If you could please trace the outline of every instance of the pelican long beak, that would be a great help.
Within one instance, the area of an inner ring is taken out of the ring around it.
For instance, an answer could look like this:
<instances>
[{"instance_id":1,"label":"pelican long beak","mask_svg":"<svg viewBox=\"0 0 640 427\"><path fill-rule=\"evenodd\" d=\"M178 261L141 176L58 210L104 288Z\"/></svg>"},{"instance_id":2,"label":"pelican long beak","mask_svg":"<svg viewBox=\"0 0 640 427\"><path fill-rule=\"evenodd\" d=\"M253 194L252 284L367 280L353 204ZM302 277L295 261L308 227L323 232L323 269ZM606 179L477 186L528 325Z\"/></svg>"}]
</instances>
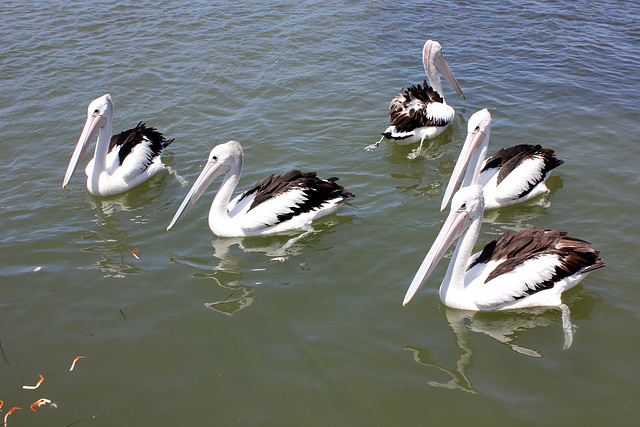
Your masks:
<instances>
[{"instance_id":1,"label":"pelican long beak","mask_svg":"<svg viewBox=\"0 0 640 427\"><path fill-rule=\"evenodd\" d=\"M97 133L106 123L106 119L101 115L97 114L93 114L87 118L86 122L71 159L65 174L62 186L64 190L75 171L80 161L86 152L89 144Z\"/></svg>"},{"instance_id":2,"label":"pelican long beak","mask_svg":"<svg viewBox=\"0 0 640 427\"><path fill-rule=\"evenodd\" d=\"M486 139L486 133L479 131L469 132L468 134L447 186L441 206L441 212L444 210L453 194L456 187L466 168L470 163L473 153L479 153L479 148ZM469 185L472 183L465 183Z\"/></svg>"},{"instance_id":3,"label":"pelican long beak","mask_svg":"<svg viewBox=\"0 0 640 427\"><path fill-rule=\"evenodd\" d=\"M442 55L438 55L434 62L436 69L447 81L458 94L464 99L466 98L457 80L453 74L446 61Z\"/></svg>"},{"instance_id":4,"label":"pelican long beak","mask_svg":"<svg viewBox=\"0 0 640 427\"><path fill-rule=\"evenodd\" d=\"M183 201L181 205L168 226L166 231L169 231L181 218L196 202L216 177L228 171L229 167L213 161L208 161L201 172L196 181Z\"/></svg>"},{"instance_id":5,"label":"pelican long beak","mask_svg":"<svg viewBox=\"0 0 640 427\"><path fill-rule=\"evenodd\" d=\"M423 261L415 275L405 295L403 302L403 306L407 304L433 271L438 263L454 240L458 238L470 225L471 221L466 211L451 211L435 241Z\"/></svg>"}]
</instances>

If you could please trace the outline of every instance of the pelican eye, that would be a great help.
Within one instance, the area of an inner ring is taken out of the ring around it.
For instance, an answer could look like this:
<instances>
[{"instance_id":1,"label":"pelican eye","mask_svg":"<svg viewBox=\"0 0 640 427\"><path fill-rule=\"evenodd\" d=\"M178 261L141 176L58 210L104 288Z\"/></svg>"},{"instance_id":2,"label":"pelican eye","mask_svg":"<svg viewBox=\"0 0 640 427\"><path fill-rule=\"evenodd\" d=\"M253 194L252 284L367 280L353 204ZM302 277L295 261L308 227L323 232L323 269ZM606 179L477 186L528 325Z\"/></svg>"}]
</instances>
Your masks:
<instances>
[{"instance_id":1,"label":"pelican eye","mask_svg":"<svg viewBox=\"0 0 640 427\"><path fill-rule=\"evenodd\" d=\"M93 113L95 115L99 115L100 111L99 113L99 109L95 109Z\"/></svg>"},{"instance_id":2,"label":"pelican eye","mask_svg":"<svg viewBox=\"0 0 640 427\"><path fill-rule=\"evenodd\" d=\"M215 162L216 161L218 161L218 157L219 156L215 155L211 157L211 160Z\"/></svg>"},{"instance_id":3,"label":"pelican eye","mask_svg":"<svg viewBox=\"0 0 640 427\"><path fill-rule=\"evenodd\" d=\"M480 132L480 126L478 126L476 127L474 132Z\"/></svg>"},{"instance_id":4,"label":"pelican eye","mask_svg":"<svg viewBox=\"0 0 640 427\"><path fill-rule=\"evenodd\" d=\"M466 203L463 203L460 208L460 210L466 210L467 206L466 207Z\"/></svg>"}]
</instances>

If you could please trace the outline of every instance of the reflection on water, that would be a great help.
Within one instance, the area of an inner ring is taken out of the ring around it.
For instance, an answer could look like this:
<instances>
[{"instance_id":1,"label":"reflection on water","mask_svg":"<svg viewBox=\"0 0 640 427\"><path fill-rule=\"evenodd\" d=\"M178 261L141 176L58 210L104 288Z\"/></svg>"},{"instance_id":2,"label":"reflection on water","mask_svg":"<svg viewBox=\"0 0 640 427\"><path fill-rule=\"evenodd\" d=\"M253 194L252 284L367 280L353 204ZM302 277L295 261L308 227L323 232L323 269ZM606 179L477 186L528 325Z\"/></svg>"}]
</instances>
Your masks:
<instances>
[{"instance_id":1,"label":"reflection on water","mask_svg":"<svg viewBox=\"0 0 640 427\"><path fill-rule=\"evenodd\" d=\"M208 277L214 280L218 286L228 289L232 292L225 299L204 304L206 307L223 314L229 315L229 316L252 304L255 296L255 289L256 288L242 285L238 281L226 283L221 282L215 277ZM202 275L200 277L204 277L207 275Z\"/></svg>"},{"instance_id":2,"label":"reflection on water","mask_svg":"<svg viewBox=\"0 0 640 427\"><path fill-rule=\"evenodd\" d=\"M131 235L127 229L131 224L138 225L147 224L152 216L158 212L154 205L158 206L162 201L163 191L169 179L182 179L174 172L170 170L168 172L162 171L136 188L121 194L107 197L99 197L88 194L88 200L94 216L93 222L95 226L73 242L83 246L79 252L96 254L100 257L96 262L79 267L83 269L89 269L96 268L105 273L103 277L120 278L133 274L138 276L143 271L136 266L138 248L135 243L131 243Z\"/></svg>"},{"instance_id":3,"label":"reflection on water","mask_svg":"<svg viewBox=\"0 0 640 427\"><path fill-rule=\"evenodd\" d=\"M547 194L543 194L531 200L515 205L507 206L499 209L485 210L483 218L483 223L503 224L508 227L505 230L517 231L534 226L530 221L535 218L547 214L551 205Z\"/></svg>"},{"instance_id":4,"label":"reflection on water","mask_svg":"<svg viewBox=\"0 0 640 427\"><path fill-rule=\"evenodd\" d=\"M115 243L113 248L106 247L97 245L93 247L89 247L81 250L83 252L91 252L100 253L102 258L95 263L79 267L81 269L88 269L97 268L104 273L104 278L122 278L126 275L137 275L142 274L142 269L136 267L133 262L133 254L129 250L124 250ZM132 261L129 262L125 261L125 257L131 257ZM113 242L104 242L108 244Z\"/></svg>"},{"instance_id":5,"label":"reflection on water","mask_svg":"<svg viewBox=\"0 0 640 427\"><path fill-rule=\"evenodd\" d=\"M447 319L454 333L457 345L462 353L458 359L455 368L447 368L438 363L437 359L432 356L429 350L416 346L406 346L405 349L413 352L414 360L423 365L433 367L450 376L451 380L445 383L433 381L429 381L428 384L434 387L441 387L451 389L459 389L466 392L478 393L473 387L467 373L473 362L473 350L471 346L469 333L464 323L464 319L468 312L460 310L453 310L441 305Z\"/></svg>"},{"instance_id":6,"label":"reflection on water","mask_svg":"<svg viewBox=\"0 0 640 427\"><path fill-rule=\"evenodd\" d=\"M393 187L407 197L426 197L431 200L440 198L447 179L454 167L455 159L451 148L456 146L456 141L460 141L461 145L465 136L460 134L460 127L453 123L446 128L444 132L434 139L426 141L422 152L414 162L421 162L420 166L400 172L391 173L390 176L396 180L402 180L402 184ZM391 164L406 164L408 154L419 144L399 145L391 142L391 147L386 158ZM458 121L462 124L462 116L458 114Z\"/></svg>"},{"instance_id":7,"label":"reflection on water","mask_svg":"<svg viewBox=\"0 0 640 427\"><path fill-rule=\"evenodd\" d=\"M235 259L231 253L231 248L237 246L241 253L255 252L262 253L271 258L275 257L279 258L300 255L305 247L309 247L311 238L317 233L313 228L295 236L287 235L271 236L267 237L263 236L238 237L234 238L221 238L214 236L212 243L214 250L213 256L220 260L220 268L224 269L226 263L231 262Z\"/></svg>"},{"instance_id":8,"label":"reflection on water","mask_svg":"<svg viewBox=\"0 0 640 427\"><path fill-rule=\"evenodd\" d=\"M483 222L507 225L509 230L518 231L523 228L534 227L529 221L535 218L549 213L551 206L551 200L554 196L555 191L563 187L563 181L561 176L551 176L545 181L550 191L530 200L520 203L493 210L485 210L483 218Z\"/></svg>"},{"instance_id":9,"label":"reflection on water","mask_svg":"<svg viewBox=\"0 0 640 427\"><path fill-rule=\"evenodd\" d=\"M469 319L469 330L487 335L515 352L526 356L539 358L543 357L538 350L525 347L516 343L519 335L533 328L562 324L561 310L545 307L538 307L514 312L498 312L494 313L484 312L474 312L448 313L456 310L449 309L445 316L455 333L454 322L464 326L464 319Z\"/></svg>"},{"instance_id":10,"label":"reflection on water","mask_svg":"<svg viewBox=\"0 0 640 427\"><path fill-rule=\"evenodd\" d=\"M251 305L255 296L255 287L245 285L241 283L243 277L242 268L242 262L241 258L231 256L212 267L210 260L199 258L182 256L171 254L170 259L171 262L191 267L197 270L191 275L195 278L210 280L218 287L229 291L225 298L215 301L203 303L206 307L226 315L231 315Z\"/></svg>"},{"instance_id":11,"label":"reflection on water","mask_svg":"<svg viewBox=\"0 0 640 427\"><path fill-rule=\"evenodd\" d=\"M428 381L428 384L434 387L441 387L460 390L472 393L477 393L468 375L468 370L472 366L474 351L471 344L469 331L484 334L517 353L525 356L539 358L544 357L538 350L526 347L517 343L519 336L527 331L535 328L556 325L564 325L565 321L564 316L567 311L552 307L540 307L511 311L489 312L479 312L454 309L441 305L441 311L447 322L453 331L456 343L461 352L454 368L448 368L439 362L428 349L412 345L408 345L404 348L412 352L415 361L423 365L436 368L452 378L447 382ZM576 299L578 318L587 317L595 304L594 297ZM568 348L567 338L565 330L565 339L564 348Z\"/></svg>"},{"instance_id":12,"label":"reflection on water","mask_svg":"<svg viewBox=\"0 0 640 427\"><path fill-rule=\"evenodd\" d=\"M146 181L132 189L123 193L111 196L103 197L89 195L89 202L100 219L105 219L109 216L122 211L127 212L141 210L139 211L149 212L149 206L159 202L163 194L169 179L183 180L169 168L167 171L161 171Z\"/></svg>"},{"instance_id":13,"label":"reflection on water","mask_svg":"<svg viewBox=\"0 0 640 427\"><path fill-rule=\"evenodd\" d=\"M421 153L413 162L424 162L424 161L440 159L449 155L456 146L461 146L465 139L466 135L466 121L464 118L464 110L456 113L454 121L447 126L443 132L434 139L426 140ZM384 140L387 147L387 154L385 157L390 163L397 164L407 164L407 155L414 149L418 147L419 143L404 145L398 144L392 141ZM449 175L453 169L453 165L449 171Z\"/></svg>"},{"instance_id":14,"label":"reflection on water","mask_svg":"<svg viewBox=\"0 0 640 427\"><path fill-rule=\"evenodd\" d=\"M136 249L129 244L129 233L120 229L116 226L118 221L112 218L107 217L99 229L90 231L74 242L83 245L79 252L97 254L100 259L91 264L79 267L82 269L91 269L96 268L105 273L104 277L121 278L129 274L141 274L142 270L135 266L135 256L132 252Z\"/></svg>"},{"instance_id":15,"label":"reflection on water","mask_svg":"<svg viewBox=\"0 0 640 427\"><path fill-rule=\"evenodd\" d=\"M248 272L266 271L267 267L256 268L256 260L247 260L245 254L250 253L264 254L267 262L285 262L288 258L301 255L306 247L315 247L314 242L321 237L318 228L311 228L301 233L294 235L258 236L227 238L214 236L212 240L213 256L214 260L183 256L171 254L169 261L191 267L197 270L191 275L195 278L213 280L216 286L228 290L229 294L225 298L204 304L206 307L226 315L231 315L251 305L254 300L256 287L243 284L243 276ZM335 221L326 220L314 226L321 228L332 227ZM250 268L243 267L249 263ZM261 281L254 284L260 285Z\"/></svg>"}]
</instances>

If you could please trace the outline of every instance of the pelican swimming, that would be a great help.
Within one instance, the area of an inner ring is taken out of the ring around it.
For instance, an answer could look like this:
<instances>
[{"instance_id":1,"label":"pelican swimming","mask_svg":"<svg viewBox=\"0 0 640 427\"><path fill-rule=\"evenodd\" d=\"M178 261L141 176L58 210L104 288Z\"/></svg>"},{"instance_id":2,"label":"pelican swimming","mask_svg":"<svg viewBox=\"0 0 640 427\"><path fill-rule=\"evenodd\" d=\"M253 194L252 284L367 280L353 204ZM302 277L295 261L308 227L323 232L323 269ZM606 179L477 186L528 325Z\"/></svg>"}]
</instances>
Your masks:
<instances>
[{"instance_id":1,"label":"pelican swimming","mask_svg":"<svg viewBox=\"0 0 640 427\"><path fill-rule=\"evenodd\" d=\"M342 204L352 200L355 196L336 183L339 178L319 179L314 172L305 173L295 170L283 175L272 175L253 186L230 201L232 194L238 183L241 173L243 161L243 149L237 141L230 141L212 148L206 164L167 228L168 231L198 199L218 175L225 174L224 179L212 203L208 219L210 229L216 235L222 237L234 237L278 233L303 228L315 219L333 212Z\"/></svg>"},{"instance_id":2,"label":"pelican swimming","mask_svg":"<svg viewBox=\"0 0 640 427\"><path fill-rule=\"evenodd\" d=\"M549 191L544 183L550 171L564 163L564 161L556 157L551 149L543 148L539 145L520 144L507 148L501 149L483 163L477 183L483 187L485 209L494 209L528 200ZM441 207L442 211L446 206L466 167L467 173L473 173L476 164L470 161L472 155L479 152L474 144L479 143L482 139L473 137L480 131L476 122L470 120L468 124L468 135L446 189ZM485 139L489 139L489 131L487 127Z\"/></svg>"},{"instance_id":3,"label":"pelican swimming","mask_svg":"<svg viewBox=\"0 0 640 427\"><path fill-rule=\"evenodd\" d=\"M106 196L121 193L134 187L152 176L164 167L160 157L163 151L174 139L168 140L154 128L148 127L141 122L134 128L111 136L113 122L114 104L108 93L90 102L87 112L88 117L67 169L62 188L66 187L95 134L98 133L93 159L87 165L85 171L87 178L87 188L90 193L99 196Z\"/></svg>"},{"instance_id":4,"label":"pelican swimming","mask_svg":"<svg viewBox=\"0 0 640 427\"><path fill-rule=\"evenodd\" d=\"M432 40L428 40L423 47L423 64L428 80L424 81L422 85L414 85L402 90L397 96L393 98L389 106L390 125L382 134L382 139L364 148L368 151L374 150L384 138L393 139L399 144L405 145L420 141L420 146L410 154L408 158L415 158L419 154L426 139L431 139L440 134L453 119L455 115L454 109L445 102L440 73L444 77L458 94L465 99L465 95L449 67L441 52L441 46L439 42Z\"/></svg>"},{"instance_id":5,"label":"pelican swimming","mask_svg":"<svg viewBox=\"0 0 640 427\"><path fill-rule=\"evenodd\" d=\"M479 234L484 208L483 188L478 183L478 175L488 146L491 118L487 109L473 115L470 120L471 137L475 148L472 156L476 166L472 174L465 175L462 188L453 196L450 212L440 232L417 272L404 298L403 305L407 304L416 292L433 271L439 261L456 238L458 242L439 290L440 299L445 305L453 308L480 311L489 311L541 306L560 306L565 314L569 309L562 304L561 296L564 291L578 284L588 273L606 265L599 257L599 251L592 249L586 241L570 237L564 231L527 229L515 233L509 232L487 244L481 252L471 255Z\"/></svg>"}]
</instances>

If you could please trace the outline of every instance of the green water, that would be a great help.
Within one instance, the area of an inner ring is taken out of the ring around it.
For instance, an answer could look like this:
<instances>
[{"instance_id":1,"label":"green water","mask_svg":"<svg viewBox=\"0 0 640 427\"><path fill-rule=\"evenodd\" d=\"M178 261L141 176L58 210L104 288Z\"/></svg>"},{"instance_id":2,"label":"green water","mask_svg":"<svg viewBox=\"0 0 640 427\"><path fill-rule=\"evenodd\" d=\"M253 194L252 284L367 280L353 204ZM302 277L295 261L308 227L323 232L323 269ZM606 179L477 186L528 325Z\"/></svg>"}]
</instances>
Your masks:
<instances>
[{"instance_id":1,"label":"green water","mask_svg":"<svg viewBox=\"0 0 640 427\"><path fill-rule=\"evenodd\" d=\"M135 2L70 3L52 1L33 6L14 1L0 4L2 83L0 91L1 214L0 275L0 382L1 418L14 406L23 407L8 418L10 425L148 425L560 425L629 425L637 423L640 296L636 260L640 199L638 195L639 6L634 2L599 1L589 5L558 2L417 3L413 2L283 3ZM401 303L406 289L445 218L438 208L473 111L489 107L494 118L489 151L524 142L550 147L566 162L549 178L550 195L534 203L487 212L478 244L504 232L529 227L558 228L593 243L607 264L564 296L576 328L573 345L565 351L560 312L556 309L476 314L443 308L437 295L444 262L406 308ZM214 145L233 139L242 142L246 154L239 191L268 175L296 168L338 178L357 198L314 225L314 232L295 237L213 238L205 222L213 187L171 232L164 231ZM115 102L114 132L130 128L142 120L175 140L163 158L172 170L123 195L101 199L88 194L81 169L62 191L64 172L84 122L88 102L107 92ZM456 120L415 161L406 158L413 147L384 142L374 153L363 150L388 126L387 103L403 87L424 80L420 49L427 38L437 39L467 98L463 101L445 84L446 99L456 110ZM28 407L42 396L58 404L32 411ZM21 388L36 383L40 374L46 379L36 391ZM84 356L71 373L69 367L76 356Z\"/></svg>"}]
</instances>

